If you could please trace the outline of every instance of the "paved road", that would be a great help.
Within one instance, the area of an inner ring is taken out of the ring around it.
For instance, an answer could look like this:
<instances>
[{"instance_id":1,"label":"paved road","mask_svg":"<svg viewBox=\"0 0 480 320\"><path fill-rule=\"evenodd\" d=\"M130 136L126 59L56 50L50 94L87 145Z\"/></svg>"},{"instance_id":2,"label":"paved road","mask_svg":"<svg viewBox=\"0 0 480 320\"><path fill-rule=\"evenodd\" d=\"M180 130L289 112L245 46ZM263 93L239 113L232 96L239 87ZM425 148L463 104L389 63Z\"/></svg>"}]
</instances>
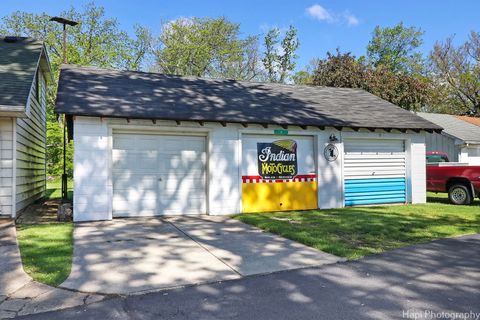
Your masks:
<instances>
[{"instance_id":1,"label":"paved road","mask_svg":"<svg viewBox=\"0 0 480 320\"><path fill-rule=\"evenodd\" d=\"M423 245L404 248L358 261L276 273L262 276L252 276L241 279L189 287L125 298L117 298L83 307L74 308L61 311L32 315L28 319L211 319L402 319L453 319L453 314L475 312L480 314L480 234L453 239L446 239ZM470 313L468 319L476 319Z\"/></svg>"}]
</instances>

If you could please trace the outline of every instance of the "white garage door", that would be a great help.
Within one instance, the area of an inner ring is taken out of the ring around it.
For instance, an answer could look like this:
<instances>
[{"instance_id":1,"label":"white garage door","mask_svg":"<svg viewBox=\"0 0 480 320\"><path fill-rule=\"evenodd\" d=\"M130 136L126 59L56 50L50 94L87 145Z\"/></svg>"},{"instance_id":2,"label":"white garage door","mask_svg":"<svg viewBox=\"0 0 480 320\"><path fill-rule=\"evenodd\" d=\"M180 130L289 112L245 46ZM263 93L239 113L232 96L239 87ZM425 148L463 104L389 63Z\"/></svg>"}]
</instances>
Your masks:
<instances>
[{"instance_id":1,"label":"white garage door","mask_svg":"<svg viewBox=\"0 0 480 320\"><path fill-rule=\"evenodd\" d=\"M206 214L205 168L206 166L205 137L193 136L174 136L122 133L114 133L112 154L113 212L113 217L167 215L198 214Z\"/></svg>"},{"instance_id":2,"label":"white garage door","mask_svg":"<svg viewBox=\"0 0 480 320\"><path fill-rule=\"evenodd\" d=\"M344 141L344 197L346 206L388 203L404 203L406 199L406 162L404 140L374 139L351 139Z\"/></svg>"}]
</instances>

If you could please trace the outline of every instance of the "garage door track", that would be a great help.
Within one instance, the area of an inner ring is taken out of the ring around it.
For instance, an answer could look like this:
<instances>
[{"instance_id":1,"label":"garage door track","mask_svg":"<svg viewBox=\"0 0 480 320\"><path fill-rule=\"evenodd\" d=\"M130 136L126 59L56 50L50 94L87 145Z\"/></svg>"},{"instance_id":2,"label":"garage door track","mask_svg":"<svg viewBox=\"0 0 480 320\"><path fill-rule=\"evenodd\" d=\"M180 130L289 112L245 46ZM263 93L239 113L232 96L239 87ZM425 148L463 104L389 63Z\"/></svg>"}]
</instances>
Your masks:
<instances>
[{"instance_id":1,"label":"garage door track","mask_svg":"<svg viewBox=\"0 0 480 320\"><path fill-rule=\"evenodd\" d=\"M157 218L117 219L112 221L81 223L75 224L74 237L74 254L72 271L69 277L61 286L66 288L88 292L111 294L129 294L180 286L239 278L244 276L333 263L338 262L341 258L328 254L225 217L198 216L192 217L180 216L179 217Z\"/></svg>"}]
</instances>

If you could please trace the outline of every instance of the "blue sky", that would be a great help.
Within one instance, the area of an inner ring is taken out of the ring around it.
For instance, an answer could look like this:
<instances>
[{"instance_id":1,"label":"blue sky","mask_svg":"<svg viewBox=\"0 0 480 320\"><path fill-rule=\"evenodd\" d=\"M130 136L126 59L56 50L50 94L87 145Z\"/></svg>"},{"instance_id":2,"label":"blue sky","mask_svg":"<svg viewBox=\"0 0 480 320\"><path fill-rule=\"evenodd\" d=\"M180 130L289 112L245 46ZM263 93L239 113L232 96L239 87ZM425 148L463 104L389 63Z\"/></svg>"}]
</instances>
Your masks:
<instances>
[{"instance_id":1,"label":"blue sky","mask_svg":"<svg viewBox=\"0 0 480 320\"><path fill-rule=\"evenodd\" d=\"M349 51L358 56L364 54L373 29L376 25L390 26L402 21L407 25L413 25L425 31L424 42L421 51L427 54L437 40L442 40L451 35L455 34L456 43L465 40L471 30L480 31L480 1L421 0L413 1L409 0L395 1L388 0L352 1L326 1L238 0L234 1L200 0L175 0L171 1L151 0L122 1L116 0L98 0L94 3L105 7L107 16L117 18L125 30L131 31L134 24L146 25L155 31L159 30L161 22L183 17L200 16L216 17L223 15L233 21L241 24L241 30L245 35L256 34L262 35L269 28L274 26L284 28L291 24L298 28L300 43L298 65L297 69L302 68L314 57L323 57L327 51L333 51L338 47L343 51ZM23 0L0 0L0 17L14 11L18 10L56 15L71 6L80 7L91 0Z\"/></svg>"}]
</instances>

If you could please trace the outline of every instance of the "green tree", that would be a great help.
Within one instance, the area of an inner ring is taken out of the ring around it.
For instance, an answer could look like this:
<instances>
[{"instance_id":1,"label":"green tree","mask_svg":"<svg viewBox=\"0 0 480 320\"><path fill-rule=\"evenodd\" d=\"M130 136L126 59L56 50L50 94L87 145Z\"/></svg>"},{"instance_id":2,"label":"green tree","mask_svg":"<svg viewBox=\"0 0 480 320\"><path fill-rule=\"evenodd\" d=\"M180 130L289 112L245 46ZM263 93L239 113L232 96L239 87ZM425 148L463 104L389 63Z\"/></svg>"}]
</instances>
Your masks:
<instances>
[{"instance_id":1,"label":"green tree","mask_svg":"<svg viewBox=\"0 0 480 320\"><path fill-rule=\"evenodd\" d=\"M150 44L152 37L147 28L136 26L135 38L129 37L127 33L120 29L118 21L113 18L106 18L104 7L98 7L93 3L88 3L81 12L73 7L66 11L60 13L61 17L80 22L76 27L68 27L68 46L67 50L68 62L73 64L122 69L135 70L141 69L143 60L151 51ZM18 11L2 18L0 24L0 32L4 34L33 37L45 41L55 73L62 62L62 25L49 21L50 17L47 13L37 14Z\"/></svg>"},{"instance_id":2,"label":"green tree","mask_svg":"<svg viewBox=\"0 0 480 320\"><path fill-rule=\"evenodd\" d=\"M131 37L124 31L120 29L119 24L116 19L106 17L104 7L98 7L93 3L89 3L82 10L78 10L73 7L66 11L60 13L60 16L80 22L78 26L68 28L68 41L67 54L69 63L81 65L136 70L143 68L144 61L151 53L151 43L153 39L149 30L139 26L135 26L135 36ZM48 85L47 108L47 173L52 176L61 174L63 166L63 129L62 124L54 113L54 103L57 87L59 67L63 60L62 53L62 25L49 21L50 17L47 13L35 14L21 11L17 11L0 19L0 34L32 37L44 41L50 57L54 82ZM71 175L71 165L72 144L70 142L67 149L67 167Z\"/></svg>"},{"instance_id":3,"label":"green tree","mask_svg":"<svg viewBox=\"0 0 480 320\"><path fill-rule=\"evenodd\" d=\"M449 113L468 113L474 115L480 115L480 33L472 31L468 40L458 46L453 45L453 37L448 38L446 41L436 43L430 57L432 68L432 75L436 87L437 97L435 106L437 110L445 110Z\"/></svg>"},{"instance_id":4,"label":"green tree","mask_svg":"<svg viewBox=\"0 0 480 320\"><path fill-rule=\"evenodd\" d=\"M232 23L223 17L217 18L193 18L183 18L165 23L159 38L159 47L155 52L157 67L161 72L172 74L204 77L225 78L241 80L251 80L256 78L260 73L258 59L258 39L254 35L244 39L240 38L240 24Z\"/></svg>"},{"instance_id":5,"label":"green tree","mask_svg":"<svg viewBox=\"0 0 480 320\"><path fill-rule=\"evenodd\" d=\"M314 73L313 83L314 85L335 87L358 88L366 88L366 65L360 61L358 61L350 52L342 53L338 48L335 55L329 52L328 51L325 59L319 59L317 67Z\"/></svg>"},{"instance_id":6,"label":"green tree","mask_svg":"<svg viewBox=\"0 0 480 320\"><path fill-rule=\"evenodd\" d=\"M357 59L349 53L341 53L338 49L336 54L327 53L327 57L319 61L318 66L315 72L313 81L313 85L352 88L360 88L365 90L395 104L407 110L419 110L429 103L431 94L431 85L427 78L419 77L414 77L404 73L398 73L381 66L376 68L365 63L363 59Z\"/></svg>"},{"instance_id":7,"label":"green tree","mask_svg":"<svg viewBox=\"0 0 480 320\"><path fill-rule=\"evenodd\" d=\"M317 70L317 67L320 61L319 59L312 59L307 66L302 69L303 70L298 71L291 76L293 83L299 85L311 85L313 82L315 70Z\"/></svg>"},{"instance_id":8,"label":"green tree","mask_svg":"<svg viewBox=\"0 0 480 320\"><path fill-rule=\"evenodd\" d=\"M312 83L313 79L313 77L308 71L304 70L302 70L295 72L292 76L292 80L295 85L308 85Z\"/></svg>"},{"instance_id":9,"label":"green tree","mask_svg":"<svg viewBox=\"0 0 480 320\"><path fill-rule=\"evenodd\" d=\"M384 27L376 26L373 32L372 38L368 44L367 49L368 62L375 67L381 67L386 68L394 72L401 72L409 74L418 74L423 73L424 65L421 53L417 51L423 42L422 37L424 33L423 31L414 27L407 27L401 22L392 27Z\"/></svg>"},{"instance_id":10,"label":"green tree","mask_svg":"<svg viewBox=\"0 0 480 320\"><path fill-rule=\"evenodd\" d=\"M296 51L299 46L299 41L297 35L297 29L292 26L290 26L286 32L282 40L279 39L280 35L280 30L276 28L269 30L264 39L264 45L265 49L264 56L262 60L265 69L267 73L267 78L269 82L285 83L291 76L291 72L295 69L296 64L295 61L297 58Z\"/></svg>"}]
</instances>

